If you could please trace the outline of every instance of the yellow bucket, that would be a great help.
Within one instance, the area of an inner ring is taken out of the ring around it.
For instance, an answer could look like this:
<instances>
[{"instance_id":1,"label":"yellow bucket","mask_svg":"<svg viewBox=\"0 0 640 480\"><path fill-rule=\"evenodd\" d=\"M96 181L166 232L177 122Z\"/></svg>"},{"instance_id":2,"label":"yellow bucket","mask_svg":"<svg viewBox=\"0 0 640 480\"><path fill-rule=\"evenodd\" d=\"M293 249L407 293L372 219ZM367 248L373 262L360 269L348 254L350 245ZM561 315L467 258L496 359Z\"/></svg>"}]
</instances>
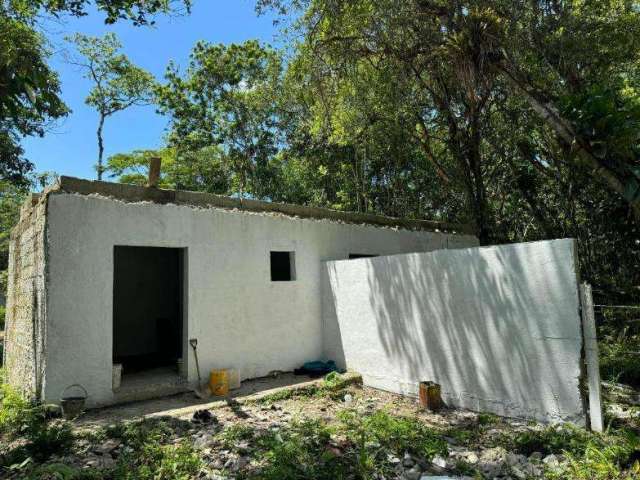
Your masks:
<instances>
[{"instance_id":1,"label":"yellow bucket","mask_svg":"<svg viewBox=\"0 0 640 480\"><path fill-rule=\"evenodd\" d=\"M210 372L209 383L209 387L213 396L227 396L229 389L229 383L228 378L227 371L222 369L215 369Z\"/></svg>"}]
</instances>

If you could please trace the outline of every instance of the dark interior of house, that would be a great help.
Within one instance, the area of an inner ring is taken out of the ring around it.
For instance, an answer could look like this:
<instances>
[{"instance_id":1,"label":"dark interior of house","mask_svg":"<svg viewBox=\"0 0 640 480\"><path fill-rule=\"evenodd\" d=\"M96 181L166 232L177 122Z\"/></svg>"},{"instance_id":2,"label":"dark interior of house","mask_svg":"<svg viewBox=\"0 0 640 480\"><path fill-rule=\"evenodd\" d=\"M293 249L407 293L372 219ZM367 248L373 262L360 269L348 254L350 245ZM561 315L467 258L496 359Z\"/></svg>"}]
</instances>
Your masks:
<instances>
[{"instance_id":1,"label":"dark interior of house","mask_svg":"<svg viewBox=\"0 0 640 480\"><path fill-rule=\"evenodd\" d=\"M116 246L114 250L113 344L113 362L123 364L123 375L161 367L176 366L177 361L182 355L182 279L183 250L172 248Z\"/></svg>"}]
</instances>

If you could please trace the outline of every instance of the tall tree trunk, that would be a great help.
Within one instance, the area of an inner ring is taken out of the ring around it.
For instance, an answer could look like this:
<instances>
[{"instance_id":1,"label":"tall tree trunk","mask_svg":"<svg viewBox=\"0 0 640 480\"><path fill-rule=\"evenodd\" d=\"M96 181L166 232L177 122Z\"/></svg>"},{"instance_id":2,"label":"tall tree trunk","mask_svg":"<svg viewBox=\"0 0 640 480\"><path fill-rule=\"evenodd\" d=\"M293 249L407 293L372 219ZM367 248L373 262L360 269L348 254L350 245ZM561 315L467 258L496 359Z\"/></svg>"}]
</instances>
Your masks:
<instances>
[{"instance_id":1,"label":"tall tree trunk","mask_svg":"<svg viewBox=\"0 0 640 480\"><path fill-rule=\"evenodd\" d=\"M481 245L489 245L491 238L490 218L488 204L482 171L482 161L480 148L481 136L479 116L478 112L468 113L472 117L467 129L463 130L459 129L456 118L449 109L447 114L448 132L448 143L461 172L461 179L464 186L469 209L475 225L475 231Z\"/></svg>"},{"instance_id":2,"label":"tall tree trunk","mask_svg":"<svg viewBox=\"0 0 640 480\"><path fill-rule=\"evenodd\" d=\"M482 169L481 146L481 138L479 114L473 112L470 127L469 144L466 152L472 187L471 193L473 202L472 208L476 222L477 234L481 245L486 245L490 243L492 234L491 229L491 221Z\"/></svg>"},{"instance_id":3,"label":"tall tree trunk","mask_svg":"<svg viewBox=\"0 0 640 480\"><path fill-rule=\"evenodd\" d=\"M99 124L97 129L98 149L97 179L97 180L102 181L103 165L103 156L104 152L103 137L102 135L105 118L104 114L100 114Z\"/></svg>"}]
</instances>

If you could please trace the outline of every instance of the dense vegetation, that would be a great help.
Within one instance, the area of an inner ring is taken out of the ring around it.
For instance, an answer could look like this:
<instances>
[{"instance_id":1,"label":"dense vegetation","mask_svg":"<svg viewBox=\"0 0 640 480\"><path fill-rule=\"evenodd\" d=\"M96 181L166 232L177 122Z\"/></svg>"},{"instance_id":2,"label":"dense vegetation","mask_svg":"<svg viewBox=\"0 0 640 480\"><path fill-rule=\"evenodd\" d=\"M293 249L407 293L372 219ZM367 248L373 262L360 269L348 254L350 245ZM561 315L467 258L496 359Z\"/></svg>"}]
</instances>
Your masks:
<instances>
[{"instance_id":1,"label":"dense vegetation","mask_svg":"<svg viewBox=\"0 0 640 480\"><path fill-rule=\"evenodd\" d=\"M195 44L186 70L169 63L164 79L153 80L119 53L117 38L74 37L85 64L99 65L101 74L87 100L103 119L136 102L153 102L170 121L165 148L157 152L137 151L113 155L103 167L100 152L98 173L126 182L143 183L149 156L163 157L162 186L390 215L471 223L482 243L525 241L572 236L579 241L581 277L594 285L597 304L638 304L640 241L640 7L637 0L469 0L257 0L257 12L276 12L286 43L281 51L255 41L231 45ZM49 47L37 27L42 15L85 15L91 5L107 22L128 21L143 27L157 14L189 10L190 1L56 1L24 2L8 0L0 2L0 122L0 271L6 268L8 230L33 167L20 148L21 136L46 134L48 123L67 114L56 73L47 66ZM598 310L604 345L604 368L609 378L638 382L637 356L640 328L633 310Z\"/></svg>"}]
</instances>

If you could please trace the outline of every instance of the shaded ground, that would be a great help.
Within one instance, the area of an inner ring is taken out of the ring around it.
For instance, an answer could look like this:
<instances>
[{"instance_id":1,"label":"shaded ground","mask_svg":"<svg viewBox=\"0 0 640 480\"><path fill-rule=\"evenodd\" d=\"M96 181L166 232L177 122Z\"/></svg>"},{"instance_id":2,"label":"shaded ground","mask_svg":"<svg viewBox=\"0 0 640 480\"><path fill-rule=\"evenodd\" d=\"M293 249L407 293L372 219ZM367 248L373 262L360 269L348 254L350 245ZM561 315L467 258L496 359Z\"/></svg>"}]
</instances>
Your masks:
<instances>
[{"instance_id":1,"label":"shaded ground","mask_svg":"<svg viewBox=\"0 0 640 480\"><path fill-rule=\"evenodd\" d=\"M167 397L88 411L76 421L78 425L107 425L114 422L125 419L129 420L149 416L171 416L181 418L189 418L195 410L216 408L226 405L226 400L220 400L215 398L203 399L198 398L194 393L189 392ZM241 388L231 391L229 398L238 400L272 394L284 388L307 385L314 382L309 376L294 375L290 373L284 373L276 376L260 378L242 382Z\"/></svg>"}]
</instances>

